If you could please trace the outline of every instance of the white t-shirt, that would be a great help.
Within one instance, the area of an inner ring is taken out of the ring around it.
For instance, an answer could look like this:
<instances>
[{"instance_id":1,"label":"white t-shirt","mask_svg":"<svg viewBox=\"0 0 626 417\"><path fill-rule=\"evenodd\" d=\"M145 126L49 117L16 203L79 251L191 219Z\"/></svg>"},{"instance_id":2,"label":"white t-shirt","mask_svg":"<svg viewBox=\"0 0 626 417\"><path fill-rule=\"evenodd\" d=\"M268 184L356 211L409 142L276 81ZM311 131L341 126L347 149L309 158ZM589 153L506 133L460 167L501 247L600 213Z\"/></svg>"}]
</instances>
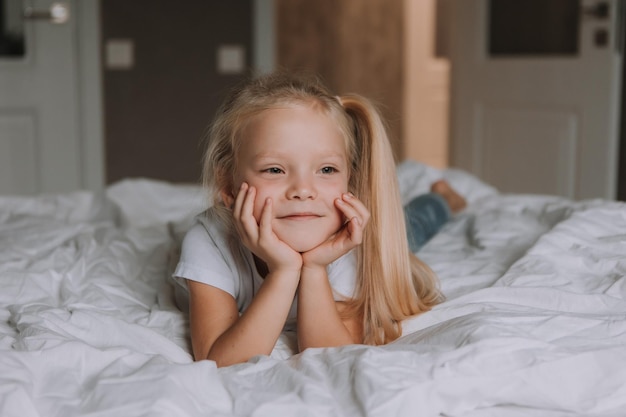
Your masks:
<instances>
[{"instance_id":1,"label":"white t-shirt","mask_svg":"<svg viewBox=\"0 0 626 417\"><path fill-rule=\"evenodd\" d=\"M231 239L226 227L215 215L214 210L210 209L197 216L195 222L186 234L182 244L180 260L173 275L176 281L182 288L187 289L186 280L191 280L207 284L220 289L232 295L236 301L238 309L240 314L247 309L263 282L263 278L257 271L252 253L242 245ZM329 265L327 269L329 281L333 290L335 300L343 300L353 296L356 277L356 257L353 250ZM286 324L285 329L294 330L296 321L296 299L294 299Z\"/></svg>"}]
</instances>

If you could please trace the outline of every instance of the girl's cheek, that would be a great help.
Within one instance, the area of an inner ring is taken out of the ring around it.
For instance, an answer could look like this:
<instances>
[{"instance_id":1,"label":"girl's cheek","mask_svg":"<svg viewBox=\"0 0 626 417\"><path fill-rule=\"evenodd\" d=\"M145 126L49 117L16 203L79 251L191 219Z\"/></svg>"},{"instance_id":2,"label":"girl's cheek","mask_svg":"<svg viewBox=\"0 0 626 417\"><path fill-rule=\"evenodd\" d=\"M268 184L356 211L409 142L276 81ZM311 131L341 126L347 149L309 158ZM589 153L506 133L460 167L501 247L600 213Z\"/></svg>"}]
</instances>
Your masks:
<instances>
[{"instance_id":1,"label":"girl's cheek","mask_svg":"<svg viewBox=\"0 0 626 417\"><path fill-rule=\"evenodd\" d=\"M256 206L253 214L257 222L258 223L259 223L262 215L262 207Z\"/></svg>"}]
</instances>

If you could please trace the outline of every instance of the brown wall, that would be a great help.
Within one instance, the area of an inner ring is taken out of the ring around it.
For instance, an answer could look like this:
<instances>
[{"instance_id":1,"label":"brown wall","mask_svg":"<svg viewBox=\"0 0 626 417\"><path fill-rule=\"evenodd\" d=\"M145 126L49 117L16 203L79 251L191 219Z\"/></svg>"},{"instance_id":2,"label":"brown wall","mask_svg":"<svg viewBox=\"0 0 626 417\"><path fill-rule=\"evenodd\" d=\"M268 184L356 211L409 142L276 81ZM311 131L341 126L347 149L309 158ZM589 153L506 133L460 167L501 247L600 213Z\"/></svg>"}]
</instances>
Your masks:
<instances>
[{"instance_id":1,"label":"brown wall","mask_svg":"<svg viewBox=\"0 0 626 417\"><path fill-rule=\"evenodd\" d=\"M353 92L369 97L379 104L388 123L393 146L397 157L401 156L401 134L403 57L403 29L402 24L403 0L276 0L277 66L281 68L313 71L321 75L331 89L339 94Z\"/></svg>"},{"instance_id":2,"label":"brown wall","mask_svg":"<svg viewBox=\"0 0 626 417\"><path fill-rule=\"evenodd\" d=\"M188 0L180 4L165 0L102 0L102 35L103 47L109 39L130 39L134 42L135 66L124 70L103 69L104 92L106 159L106 178L109 183L128 177L147 177L175 182L195 182L199 181L202 152L201 138L226 90L240 79L241 75L218 75L216 68L216 48L222 44L238 44L246 46L246 61L250 66L252 58L252 0L211 1L207 0Z\"/></svg>"}]
</instances>

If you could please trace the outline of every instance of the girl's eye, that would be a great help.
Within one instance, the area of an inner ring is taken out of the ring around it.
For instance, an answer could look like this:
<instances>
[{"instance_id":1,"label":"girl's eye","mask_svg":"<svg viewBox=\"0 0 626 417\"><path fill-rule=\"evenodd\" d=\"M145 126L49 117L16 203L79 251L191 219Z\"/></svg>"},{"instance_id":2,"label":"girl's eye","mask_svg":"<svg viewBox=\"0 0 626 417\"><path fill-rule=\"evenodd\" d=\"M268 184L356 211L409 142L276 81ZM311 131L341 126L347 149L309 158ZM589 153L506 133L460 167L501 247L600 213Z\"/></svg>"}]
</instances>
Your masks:
<instances>
[{"instance_id":1,"label":"girl's eye","mask_svg":"<svg viewBox=\"0 0 626 417\"><path fill-rule=\"evenodd\" d=\"M268 168L263 171L272 174L279 174L283 172L282 169L275 167L271 167L273 168Z\"/></svg>"},{"instance_id":2,"label":"girl's eye","mask_svg":"<svg viewBox=\"0 0 626 417\"><path fill-rule=\"evenodd\" d=\"M328 166L330 167L325 167L321 169L321 172L324 174L329 174L337 172L337 170L333 167L332 167Z\"/></svg>"}]
</instances>

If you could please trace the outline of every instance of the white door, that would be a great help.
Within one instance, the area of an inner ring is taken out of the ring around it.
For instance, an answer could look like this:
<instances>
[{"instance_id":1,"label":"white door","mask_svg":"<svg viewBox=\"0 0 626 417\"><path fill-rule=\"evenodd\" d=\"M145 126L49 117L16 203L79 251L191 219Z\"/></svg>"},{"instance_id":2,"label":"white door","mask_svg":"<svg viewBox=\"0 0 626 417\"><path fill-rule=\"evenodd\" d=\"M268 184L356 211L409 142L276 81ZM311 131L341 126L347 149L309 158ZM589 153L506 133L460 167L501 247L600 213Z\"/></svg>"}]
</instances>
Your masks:
<instances>
[{"instance_id":1,"label":"white door","mask_svg":"<svg viewBox=\"0 0 626 417\"><path fill-rule=\"evenodd\" d=\"M617 180L619 105L621 82L621 40L617 30L622 10L619 0L525 0L452 0L453 8L451 31L452 90L451 127L451 164L471 172L505 192L555 194L577 199L594 198L615 198ZM542 36L545 31L552 32L548 43Z\"/></svg>"},{"instance_id":2,"label":"white door","mask_svg":"<svg viewBox=\"0 0 626 417\"><path fill-rule=\"evenodd\" d=\"M82 188L93 188L100 180L94 172L101 170L101 145L90 140L101 141L101 133L85 131L86 126L99 126L99 120L93 121L93 99L100 97L92 90L100 88L88 86L95 80L79 70L79 56L87 49L83 39L79 43L77 18L86 14L85 10L76 10L76 0L3 0L5 22L1 28L6 32L11 43L19 43L20 29L23 34L23 52L20 47L4 48L0 61L0 194L26 194L67 191ZM89 32L86 37L95 48L91 54L97 55L97 43L93 44L94 34ZM95 161L96 167L86 169L89 163ZM94 139L85 139L90 134Z\"/></svg>"}]
</instances>

